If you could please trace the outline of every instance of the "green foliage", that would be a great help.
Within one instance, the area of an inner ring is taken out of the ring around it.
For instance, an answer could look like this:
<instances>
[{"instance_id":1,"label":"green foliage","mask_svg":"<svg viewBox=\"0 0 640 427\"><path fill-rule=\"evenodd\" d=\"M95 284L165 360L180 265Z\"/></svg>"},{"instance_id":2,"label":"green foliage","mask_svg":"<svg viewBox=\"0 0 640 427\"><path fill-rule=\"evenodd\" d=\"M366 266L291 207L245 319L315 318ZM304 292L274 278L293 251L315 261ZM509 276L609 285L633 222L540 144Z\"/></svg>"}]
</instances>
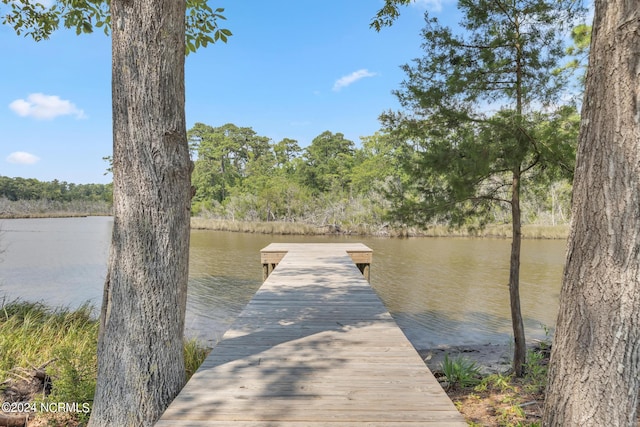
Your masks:
<instances>
[{"instance_id":1,"label":"green foliage","mask_svg":"<svg viewBox=\"0 0 640 427\"><path fill-rule=\"evenodd\" d=\"M372 20L370 24L370 28L372 28L379 32L384 26L391 26L395 20L399 17L399 6L406 5L410 4L412 0L385 0L384 6L378 11L376 15Z\"/></svg>"},{"instance_id":2,"label":"green foliage","mask_svg":"<svg viewBox=\"0 0 640 427\"><path fill-rule=\"evenodd\" d=\"M481 378L479 369L476 363L460 355L454 359L450 359L446 354L441 365L443 371L446 377L450 387L470 387L475 386L480 382Z\"/></svg>"},{"instance_id":3,"label":"green foliage","mask_svg":"<svg viewBox=\"0 0 640 427\"><path fill-rule=\"evenodd\" d=\"M54 353L57 357L48 370L48 374L52 380L51 392L48 396L37 399L43 402L55 403L60 402L74 402L81 404L93 402L96 383L97 358L95 345L94 341L87 345L84 341L79 341L80 345L71 344L67 346L60 346ZM77 411L75 415L79 421L84 422L89 419L90 412Z\"/></svg>"},{"instance_id":4,"label":"green foliage","mask_svg":"<svg viewBox=\"0 0 640 427\"><path fill-rule=\"evenodd\" d=\"M219 8L213 9L207 4L207 0L187 0L186 25L186 54L194 52L201 47L205 47L210 43L214 43L220 41L227 43L228 39L232 34L230 30L226 29L222 29L218 27L218 20L227 20L222 14L225 8Z\"/></svg>"},{"instance_id":5,"label":"green foliage","mask_svg":"<svg viewBox=\"0 0 640 427\"><path fill-rule=\"evenodd\" d=\"M543 1L515 2L504 8L503 4L465 1L458 4L463 17L459 29L442 27L436 19L427 16L424 31L424 56L403 67L408 77L396 94L405 111L399 113L387 112L381 116L382 122L394 137L404 142L409 154L404 157L405 168L412 183L394 204L397 219L424 225L437 218L456 226L481 225L495 220L493 204L497 203L507 208L512 201L513 191L519 191L521 186L513 187L514 179L534 180L546 174L557 179L571 173L578 131L571 117L577 116L573 107L556 107L567 81L565 75L551 72L564 56L561 28L563 23L574 19L569 2L547 3ZM551 132L560 122L571 126L560 127L560 132Z\"/></svg>"},{"instance_id":6,"label":"green foliage","mask_svg":"<svg viewBox=\"0 0 640 427\"><path fill-rule=\"evenodd\" d=\"M196 201L208 200L213 199L221 202L229 196L232 188L240 186L250 173L262 176L267 171L273 168L275 160L267 138L259 136L250 128L226 124L220 127L214 127L197 122L188 132L188 136L192 150L198 153L192 180L198 191L195 197Z\"/></svg>"},{"instance_id":7,"label":"green foliage","mask_svg":"<svg viewBox=\"0 0 640 427\"><path fill-rule=\"evenodd\" d=\"M184 346L184 353L186 377L187 382L204 361L211 350L201 345L201 343L197 339L193 338L191 339L185 339Z\"/></svg>"},{"instance_id":8,"label":"green foliage","mask_svg":"<svg viewBox=\"0 0 640 427\"><path fill-rule=\"evenodd\" d=\"M51 378L51 395L36 397L43 402L76 402L80 404L92 402L95 386L96 364L96 351L98 323L93 314L93 309L88 303L75 310L61 309L52 309L39 303L13 302L0 306L0 383L7 379L20 379L25 373L15 375L16 371L23 372L35 367L45 367L47 375ZM87 419L89 415L79 411L76 415L78 421Z\"/></svg>"},{"instance_id":9,"label":"green foliage","mask_svg":"<svg viewBox=\"0 0 640 427\"><path fill-rule=\"evenodd\" d=\"M18 35L30 36L37 41L48 39L53 32L59 29L61 23L64 28L75 30L76 34L91 33L97 28L102 29L107 36L111 31L110 0L57 0L50 6L46 6L41 2L30 0L0 0L0 14L3 18L2 23L11 26ZM227 19L223 16L224 8L212 9L208 4L208 0L186 0L186 15L185 54L188 54L217 41L227 42L232 34L230 30L218 27L218 21Z\"/></svg>"},{"instance_id":10,"label":"green foliage","mask_svg":"<svg viewBox=\"0 0 640 427\"><path fill-rule=\"evenodd\" d=\"M495 373L487 376L483 378L477 386L476 384L475 390L479 392L483 392L489 390L496 390L502 392L512 391L514 389L512 383L513 377L504 375L499 373Z\"/></svg>"},{"instance_id":11,"label":"green foliage","mask_svg":"<svg viewBox=\"0 0 640 427\"><path fill-rule=\"evenodd\" d=\"M352 188L358 193L368 193L373 188L382 190L382 193L392 192L394 182L402 182L408 179L401 166L404 153L404 146L395 143L395 142L388 133L376 132L374 135L361 138L361 149L357 150L355 154L354 165L352 169Z\"/></svg>"},{"instance_id":12,"label":"green foliage","mask_svg":"<svg viewBox=\"0 0 640 427\"><path fill-rule=\"evenodd\" d=\"M350 174L353 167L354 144L352 141L345 139L343 133L338 133L334 134L329 131L325 131L314 139L308 147L304 150L303 157L304 161L301 171L305 184L322 192L345 190L350 183Z\"/></svg>"},{"instance_id":13,"label":"green foliage","mask_svg":"<svg viewBox=\"0 0 640 427\"><path fill-rule=\"evenodd\" d=\"M545 362L545 356L542 351L530 350L527 353L526 363L524 367L525 371L525 378L527 390L534 393L542 393L546 387L547 377L547 366Z\"/></svg>"},{"instance_id":14,"label":"green foliage","mask_svg":"<svg viewBox=\"0 0 640 427\"><path fill-rule=\"evenodd\" d=\"M578 81L582 92L584 87L588 58L588 54L591 42L592 26L585 24L579 24L574 27L571 32L571 38L574 44L566 48L566 53L572 59L564 65L556 70L554 71L558 73L565 71L574 72L582 71L578 76Z\"/></svg>"},{"instance_id":15,"label":"green foliage","mask_svg":"<svg viewBox=\"0 0 640 427\"><path fill-rule=\"evenodd\" d=\"M93 308L86 304L74 310L63 308L54 309L39 303L15 301L0 305L0 384L9 379L19 379L31 368L44 366L51 380L51 392L47 395L36 396L39 401L52 403L61 402L92 403L94 394L97 368L97 340L99 324L95 317ZM185 340L184 347L186 375L190 377L205 359L209 350L205 348L196 340ZM86 421L90 415L80 411L74 414L76 421Z\"/></svg>"},{"instance_id":16,"label":"green foliage","mask_svg":"<svg viewBox=\"0 0 640 427\"><path fill-rule=\"evenodd\" d=\"M48 39L51 34L58 29L61 24L66 28L75 30L76 34L89 33L93 32L94 28L102 28L107 35L110 27L109 2L105 0L58 0L48 7L41 2L30 0L13 1L9 0L0 0L0 12L3 16L2 24L9 25L20 35L30 36L37 41Z\"/></svg>"},{"instance_id":17,"label":"green foliage","mask_svg":"<svg viewBox=\"0 0 640 427\"><path fill-rule=\"evenodd\" d=\"M306 222L320 227L330 224L339 225L341 230L384 234L392 211L396 213L407 210L400 223L410 223L418 210L410 208L421 201L421 195L415 194L412 200L407 189L415 186L417 178L402 167L416 152L393 134L380 132L361 139L361 146L357 147L340 133L322 132L309 147L301 149L297 141L287 138L275 143L266 137L258 135L250 128L228 124L218 127L197 123L188 133L195 164L192 181L197 190L192 205L192 215L235 221L255 221ZM534 191L526 192L527 218L545 223L567 223L570 191L555 178L561 175L548 166L541 174ZM509 223L510 210L486 200L477 199L439 216L437 222L447 224L460 222L470 229L482 227L484 223ZM468 161L458 167L474 171L486 166ZM478 151L493 149L469 139L468 144ZM478 207L484 203L485 216L481 221ZM423 177L434 182L441 178L432 174ZM466 215L466 210L474 210L475 216ZM551 133L551 123L543 129ZM455 184L460 187L465 181L461 179ZM425 163L420 163L415 168L424 167Z\"/></svg>"},{"instance_id":18,"label":"green foliage","mask_svg":"<svg viewBox=\"0 0 640 427\"><path fill-rule=\"evenodd\" d=\"M571 37L574 44L567 49L567 53L570 55L581 56L587 55L591 42L592 26L587 24L579 24L572 29L571 33Z\"/></svg>"},{"instance_id":19,"label":"green foliage","mask_svg":"<svg viewBox=\"0 0 640 427\"><path fill-rule=\"evenodd\" d=\"M5 198L11 201L26 200L37 200L41 199L67 202L76 200L89 201L100 201L112 203L112 184L76 184L56 180L49 182L44 182L34 179L29 179L17 177L15 178L0 176L0 198Z\"/></svg>"}]
</instances>

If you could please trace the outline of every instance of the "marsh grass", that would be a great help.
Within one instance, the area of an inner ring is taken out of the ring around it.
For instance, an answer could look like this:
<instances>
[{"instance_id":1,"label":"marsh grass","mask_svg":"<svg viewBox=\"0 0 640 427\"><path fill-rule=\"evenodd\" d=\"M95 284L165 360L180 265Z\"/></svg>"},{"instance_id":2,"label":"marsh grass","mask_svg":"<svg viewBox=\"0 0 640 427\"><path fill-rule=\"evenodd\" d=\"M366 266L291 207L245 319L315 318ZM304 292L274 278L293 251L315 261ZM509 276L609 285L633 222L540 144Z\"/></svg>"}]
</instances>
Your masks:
<instances>
[{"instance_id":1,"label":"marsh grass","mask_svg":"<svg viewBox=\"0 0 640 427\"><path fill-rule=\"evenodd\" d=\"M314 235L337 234L394 237L470 237L511 238L511 225L507 224L497 225L490 225L480 230L452 229L444 225L431 226L425 229L421 229L417 227L405 227L395 228L388 226L372 226L364 224L343 224L338 228L331 225L318 225L300 222L281 222L235 221L222 219L191 217L191 229L198 229L237 232L280 235ZM568 235L568 225L551 226L547 225L524 225L523 230L523 238L528 239L566 239Z\"/></svg>"},{"instance_id":2,"label":"marsh grass","mask_svg":"<svg viewBox=\"0 0 640 427\"><path fill-rule=\"evenodd\" d=\"M294 235L319 235L328 233L327 228L304 223L292 222L261 222L235 221L220 219L212 219L195 217L191 219L191 228L196 229L252 233L265 234Z\"/></svg>"},{"instance_id":3,"label":"marsh grass","mask_svg":"<svg viewBox=\"0 0 640 427\"><path fill-rule=\"evenodd\" d=\"M209 354L210 350L202 345L197 339L192 338L190 339L186 339L184 343L184 348L185 368L187 381L189 380Z\"/></svg>"},{"instance_id":4,"label":"marsh grass","mask_svg":"<svg viewBox=\"0 0 640 427\"><path fill-rule=\"evenodd\" d=\"M49 308L45 304L20 301L0 303L0 400L4 399L6 389L17 382L28 380L28 376L40 369L46 371L46 377L50 384L35 394L24 397L39 402L76 402L80 404L93 401L96 382L97 366L97 341L99 324L94 308L87 303L74 310L67 308ZM184 342L185 368L187 379L193 374L204 360L209 351L194 338ZM47 425L74 425L85 423L90 414L81 412L69 414L38 414L48 418Z\"/></svg>"},{"instance_id":5,"label":"marsh grass","mask_svg":"<svg viewBox=\"0 0 640 427\"><path fill-rule=\"evenodd\" d=\"M112 215L112 207L110 202L102 201L75 200L63 202L43 199L31 200L23 200L11 201L4 197L0 197L0 218L4 219L21 218L46 218L69 217L100 216L107 216Z\"/></svg>"},{"instance_id":6,"label":"marsh grass","mask_svg":"<svg viewBox=\"0 0 640 427\"><path fill-rule=\"evenodd\" d=\"M95 318L92 306L85 304L74 310L64 308L52 309L40 303L23 302L19 301L3 305L0 311L0 378L6 378L14 367L42 366L54 358L73 364L82 362L84 366L95 366L96 341L98 324Z\"/></svg>"},{"instance_id":7,"label":"marsh grass","mask_svg":"<svg viewBox=\"0 0 640 427\"><path fill-rule=\"evenodd\" d=\"M512 232L510 223L500 225L489 225L482 229L473 231L461 229L451 229L446 226L432 226L419 234L428 237L475 237L498 238L511 238ZM538 225L530 224L522 227L522 231L524 239L565 239L568 237L569 225L558 225L554 226L546 225Z\"/></svg>"}]
</instances>

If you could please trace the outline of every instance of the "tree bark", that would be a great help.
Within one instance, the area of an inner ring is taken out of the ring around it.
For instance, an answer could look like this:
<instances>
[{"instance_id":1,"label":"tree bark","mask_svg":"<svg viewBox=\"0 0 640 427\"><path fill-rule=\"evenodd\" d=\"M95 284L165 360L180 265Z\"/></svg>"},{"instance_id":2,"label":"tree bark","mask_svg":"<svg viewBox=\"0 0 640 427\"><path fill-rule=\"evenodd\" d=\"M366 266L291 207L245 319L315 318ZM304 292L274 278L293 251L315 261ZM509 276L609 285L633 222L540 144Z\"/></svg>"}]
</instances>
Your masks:
<instances>
[{"instance_id":1,"label":"tree bark","mask_svg":"<svg viewBox=\"0 0 640 427\"><path fill-rule=\"evenodd\" d=\"M560 300L560 305L549 370L549 382L543 421L545 426L635 426L640 382L640 81L640 1L596 0L589 69L587 77L573 194L572 222Z\"/></svg>"},{"instance_id":2,"label":"tree bark","mask_svg":"<svg viewBox=\"0 0 640 427\"><path fill-rule=\"evenodd\" d=\"M523 367L526 361L526 344L524 326L521 311L519 288L521 241L522 240L521 225L520 194L520 168L513 171L512 194L512 198L511 202L512 212L512 242L510 260L509 288L512 325L514 336L514 351L512 367L515 375L520 378L523 374Z\"/></svg>"},{"instance_id":3,"label":"tree bark","mask_svg":"<svg viewBox=\"0 0 640 427\"><path fill-rule=\"evenodd\" d=\"M171 0L111 0L113 67L112 71L114 220L112 240L102 306L98 350L98 378L90 426L152 426L184 384L183 333L188 273L190 186L191 163L187 144L184 105L185 1Z\"/></svg>"}]
</instances>

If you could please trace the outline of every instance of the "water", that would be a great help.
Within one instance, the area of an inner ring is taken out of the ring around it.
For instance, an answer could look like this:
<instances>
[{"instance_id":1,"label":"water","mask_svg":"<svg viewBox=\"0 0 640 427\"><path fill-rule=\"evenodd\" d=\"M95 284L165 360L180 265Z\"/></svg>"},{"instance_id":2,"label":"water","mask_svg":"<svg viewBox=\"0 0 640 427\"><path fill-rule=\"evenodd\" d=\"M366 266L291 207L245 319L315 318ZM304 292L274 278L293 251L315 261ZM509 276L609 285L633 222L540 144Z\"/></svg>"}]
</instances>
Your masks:
<instances>
[{"instance_id":1,"label":"water","mask_svg":"<svg viewBox=\"0 0 640 427\"><path fill-rule=\"evenodd\" d=\"M507 343L511 341L511 327L508 286L510 240L495 239L435 238L397 239L374 238L275 236L195 230L191 234L190 270L186 325L187 334L201 338L212 344L218 340L261 284L262 273L259 250L273 242L362 242L374 250L370 282L415 347L424 348L453 344ZM20 219L0 221L0 248L5 250L0 256L0 294L8 300L18 298L74 307L88 301L98 308L101 302L112 223L109 217L62 219ZM522 309L528 339L545 337L545 327L552 328L555 322L566 241L554 240L523 241L521 273L521 291Z\"/></svg>"}]
</instances>

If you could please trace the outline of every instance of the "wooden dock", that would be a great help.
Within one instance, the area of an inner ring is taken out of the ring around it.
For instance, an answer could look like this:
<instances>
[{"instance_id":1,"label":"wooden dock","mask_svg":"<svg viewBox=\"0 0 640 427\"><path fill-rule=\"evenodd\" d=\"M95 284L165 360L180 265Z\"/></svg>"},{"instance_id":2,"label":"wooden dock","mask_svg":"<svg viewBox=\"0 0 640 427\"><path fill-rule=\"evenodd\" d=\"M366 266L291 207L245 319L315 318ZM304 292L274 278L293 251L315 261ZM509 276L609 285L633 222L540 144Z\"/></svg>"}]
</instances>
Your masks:
<instances>
[{"instance_id":1,"label":"wooden dock","mask_svg":"<svg viewBox=\"0 0 640 427\"><path fill-rule=\"evenodd\" d=\"M270 245L262 251L263 255L282 251L286 253L226 334L156 424L160 427L177 426L285 427L426 426L467 426L465 421L388 312L348 253L368 254L370 263L371 250L363 245L341 244Z\"/></svg>"}]
</instances>

